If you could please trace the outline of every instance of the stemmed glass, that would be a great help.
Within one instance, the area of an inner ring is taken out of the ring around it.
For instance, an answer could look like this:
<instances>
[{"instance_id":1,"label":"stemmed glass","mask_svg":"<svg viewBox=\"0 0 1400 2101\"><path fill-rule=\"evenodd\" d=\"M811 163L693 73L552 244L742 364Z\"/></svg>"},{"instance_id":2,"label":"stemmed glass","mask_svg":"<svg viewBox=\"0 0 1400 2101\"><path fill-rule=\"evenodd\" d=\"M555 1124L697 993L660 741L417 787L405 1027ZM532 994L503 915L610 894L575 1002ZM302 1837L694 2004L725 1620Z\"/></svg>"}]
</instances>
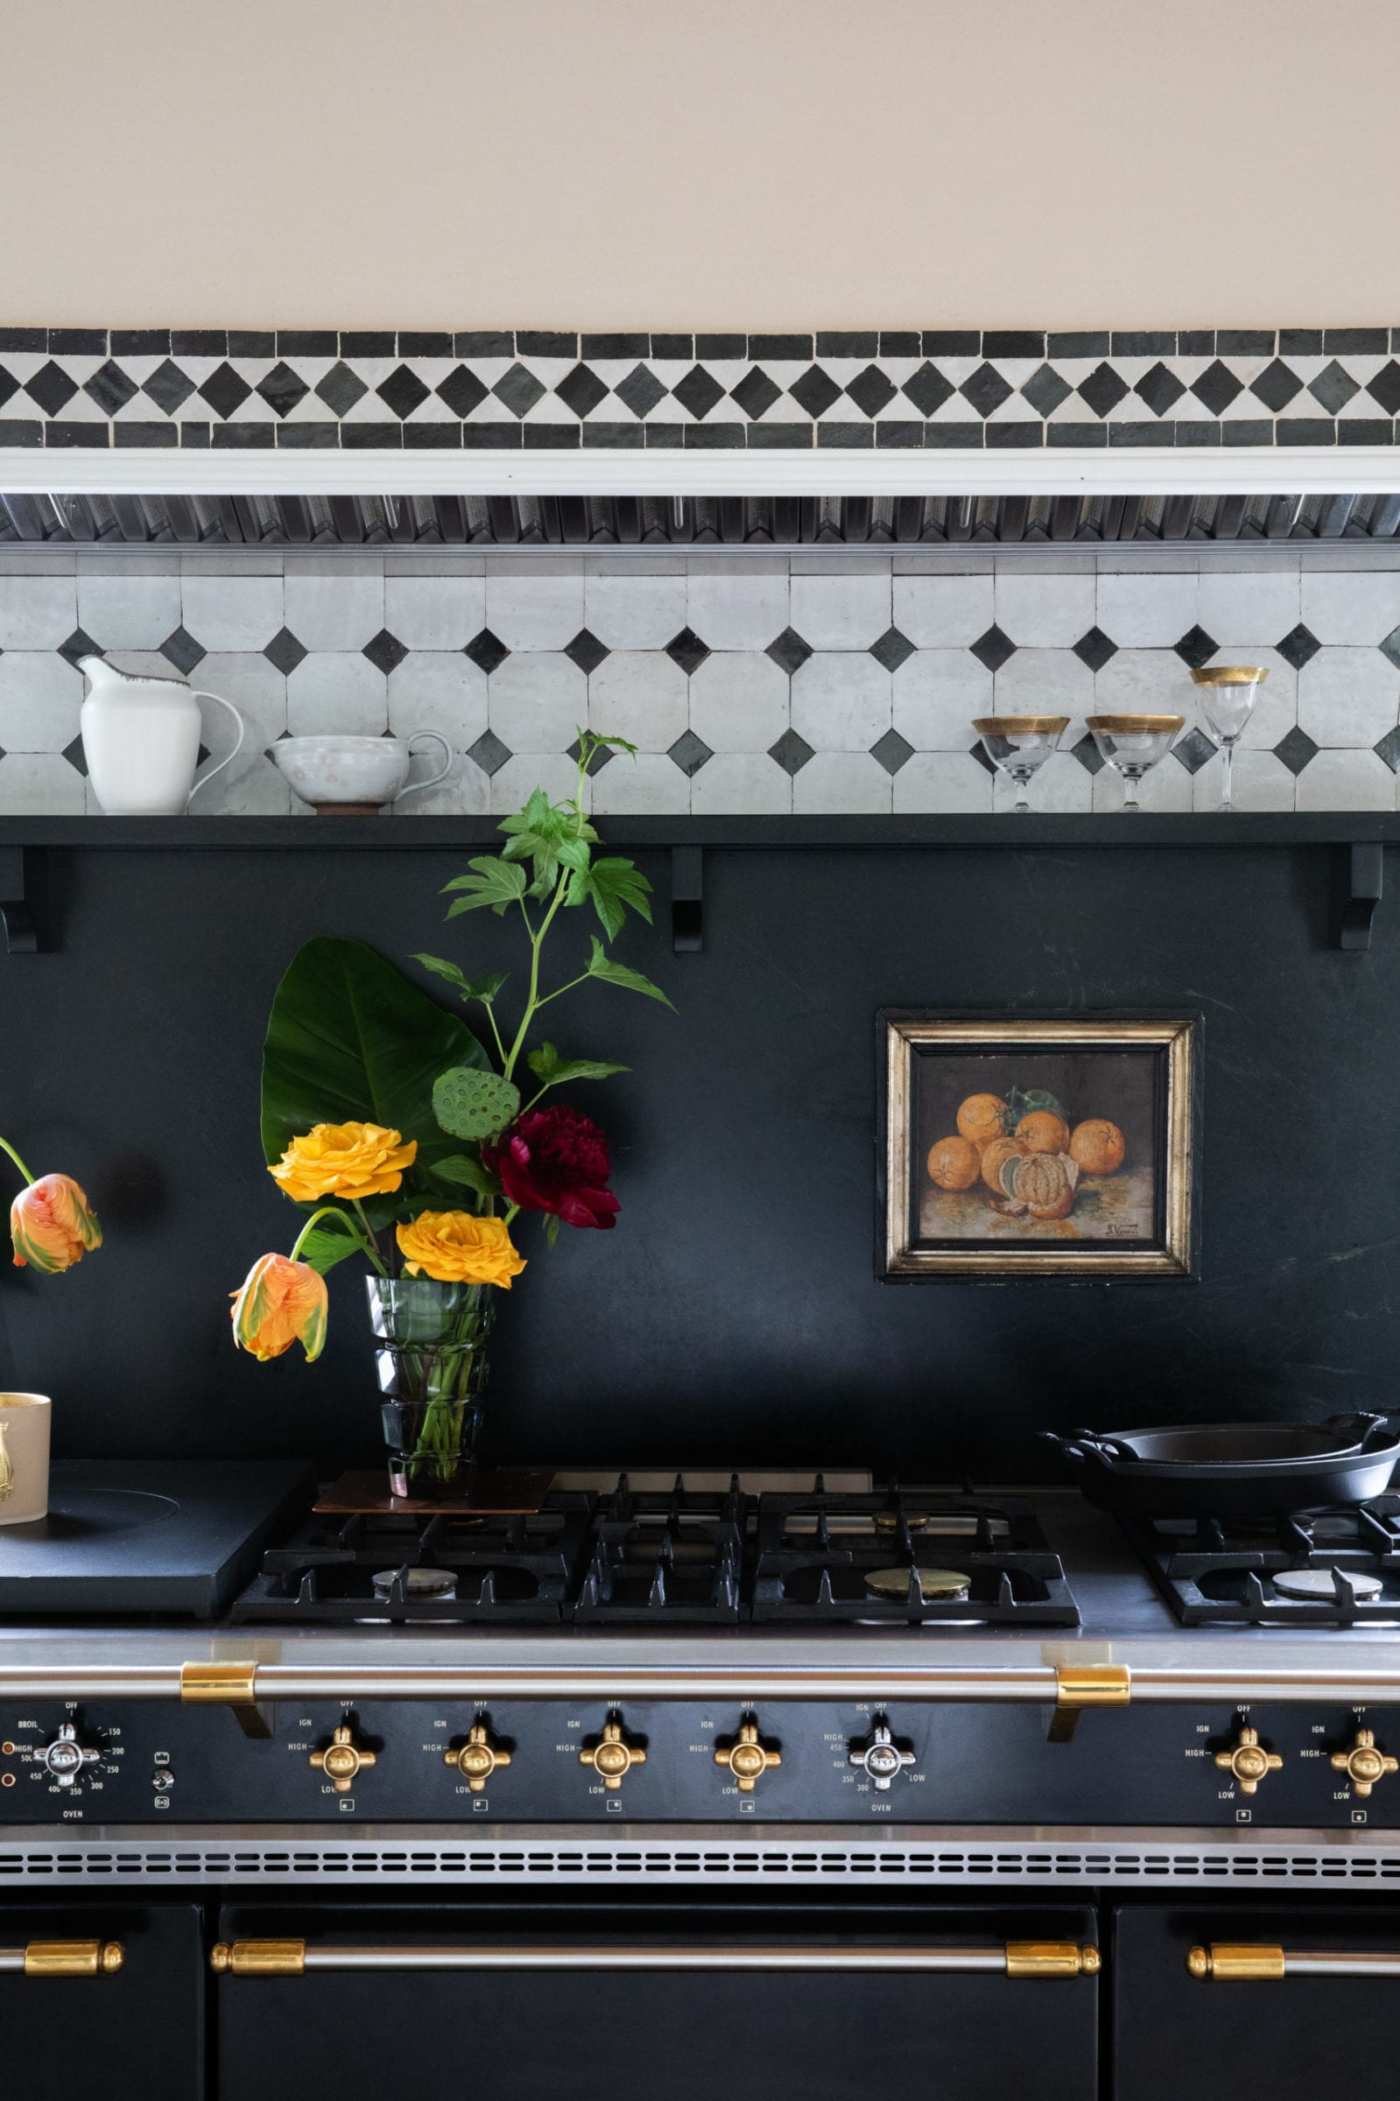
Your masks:
<instances>
[{"instance_id":1,"label":"stemmed glass","mask_svg":"<svg viewBox=\"0 0 1400 2101\"><path fill-rule=\"evenodd\" d=\"M1222 755L1222 784L1219 808L1223 811L1232 810L1232 770L1233 750L1255 707L1259 687L1268 675L1268 667L1243 665L1208 667L1191 671L1193 680L1201 690L1200 704L1202 715L1219 745Z\"/></svg>"},{"instance_id":2,"label":"stemmed glass","mask_svg":"<svg viewBox=\"0 0 1400 2101\"><path fill-rule=\"evenodd\" d=\"M1087 717L1086 721L1103 759L1122 776L1124 783L1124 810L1138 810L1137 789L1140 780L1170 751L1173 740L1185 724L1181 715L1106 715Z\"/></svg>"},{"instance_id":3,"label":"stemmed glass","mask_svg":"<svg viewBox=\"0 0 1400 2101\"><path fill-rule=\"evenodd\" d=\"M1028 811L1031 807L1025 792L1033 776L1055 751L1070 718L1062 716L1007 716L973 719L972 726L978 733L988 757L1014 781L1017 790L1016 811Z\"/></svg>"}]
</instances>

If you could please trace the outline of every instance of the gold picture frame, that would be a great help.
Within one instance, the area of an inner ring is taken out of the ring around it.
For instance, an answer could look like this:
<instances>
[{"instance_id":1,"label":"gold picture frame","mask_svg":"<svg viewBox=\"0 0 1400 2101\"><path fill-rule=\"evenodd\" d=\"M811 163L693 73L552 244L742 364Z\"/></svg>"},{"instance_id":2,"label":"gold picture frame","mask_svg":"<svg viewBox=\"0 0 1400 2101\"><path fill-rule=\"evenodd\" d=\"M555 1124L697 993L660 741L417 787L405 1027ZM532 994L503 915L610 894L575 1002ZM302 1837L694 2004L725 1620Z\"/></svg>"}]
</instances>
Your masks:
<instances>
[{"instance_id":1,"label":"gold picture frame","mask_svg":"<svg viewBox=\"0 0 1400 2101\"><path fill-rule=\"evenodd\" d=\"M878 1272L886 1280L1188 1279L1196 1276L1199 1116L1199 1016L974 1016L886 1011L879 1016L883 1126L880 1143Z\"/></svg>"}]
</instances>

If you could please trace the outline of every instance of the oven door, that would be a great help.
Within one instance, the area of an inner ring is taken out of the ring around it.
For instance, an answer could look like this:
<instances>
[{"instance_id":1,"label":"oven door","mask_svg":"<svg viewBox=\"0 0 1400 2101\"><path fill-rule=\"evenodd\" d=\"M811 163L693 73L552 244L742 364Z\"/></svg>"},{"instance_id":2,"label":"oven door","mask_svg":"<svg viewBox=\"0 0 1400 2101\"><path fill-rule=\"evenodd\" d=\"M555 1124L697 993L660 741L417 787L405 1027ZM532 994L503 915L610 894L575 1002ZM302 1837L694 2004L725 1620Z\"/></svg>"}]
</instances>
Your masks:
<instances>
[{"instance_id":1,"label":"oven door","mask_svg":"<svg viewBox=\"0 0 1400 2101\"><path fill-rule=\"evenodd\" d=\"M1400 1905L1389 1903L1316 1904L1304 1898L1271 1909L1249 1903L1124 1907L1113 1916L1112 2010L1117 2090L1134 2101L1181 2101L1181 2096L1256 2093L1273 2101L1316 2101L1319 2094L1370 2093L1393 2061L1400 2024Z\"/></svg>"},{"instance_id":2,"label":"oven door","mask_svg":"<svg viewBox=\"0 0 1400 2101\"><path fill-rule=\"evenodd\" d=\"M204 2092L204 1943L199 1912L191 1905L134 1905L91 1900L80 1904L31 1903L0 1907L0 2092L21 2101L73 2101L90 2094L139 2094L142 2101L199 2101Z\"/></svg>"},{"instance_id":3,"label":"oven door","mask_svg":"<svg viewBox=\"0 0 1400 2101\"><path fill-rule=\"evenodd\" d=\"M342 2101L382 2101L385 2094L439 2091L445 2078L465 2079L475 2093L534 2101L645 2084L674 2101L869 2101L872 2094L937 2094L940 2101L1001 2101L1020 2090L1042 2101L1092 2101L1096 2092L1097 1952L1092 1914L1082 1908L1027 1911L911 1905L895 1900L877 1907L697 1901L683 1909L646 1902L228 1908L211 1962L217 1976L220 2095L294 2101L322 2092Z\"/></svg>"}]
</instances>

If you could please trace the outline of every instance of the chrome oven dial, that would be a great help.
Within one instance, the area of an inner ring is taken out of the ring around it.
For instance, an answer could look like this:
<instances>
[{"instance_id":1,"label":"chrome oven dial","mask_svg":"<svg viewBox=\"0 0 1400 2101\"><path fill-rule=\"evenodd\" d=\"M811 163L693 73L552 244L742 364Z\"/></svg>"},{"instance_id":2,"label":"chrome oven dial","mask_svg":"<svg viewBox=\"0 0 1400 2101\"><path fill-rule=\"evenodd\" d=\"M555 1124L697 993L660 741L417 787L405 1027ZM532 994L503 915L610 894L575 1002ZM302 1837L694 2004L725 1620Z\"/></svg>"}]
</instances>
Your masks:
<instances>
[{"instance_id":1,"label":"chrome oven dial","mask_svg":"<svg viewBox=\"0 0 1400 2101\"><path fill-rule=\"evenodd\" d=\"M868 1739L851 1744L848 1763L863 1771L872 1782L877 1791L889 1791L898 1774L915 1763L914 1752L902 1748L896 1743L887 1720L882 1716L875 1721Z\"/></svg>"},{"instance_id":2,"label":"chrome oven dial","mask_svg":"<svg viewBox=\"0 0 1400 2101\"><path fill-rule=\"evenodd\" d=\"M54 1739L38 1751L37 1758L52 1780L61 1788L72 1788L80 1777L84 1767L97 1762L101 1755L98 1749L80 1743L74 1723L64 1722Z\"/></svg>"}]
</instances>

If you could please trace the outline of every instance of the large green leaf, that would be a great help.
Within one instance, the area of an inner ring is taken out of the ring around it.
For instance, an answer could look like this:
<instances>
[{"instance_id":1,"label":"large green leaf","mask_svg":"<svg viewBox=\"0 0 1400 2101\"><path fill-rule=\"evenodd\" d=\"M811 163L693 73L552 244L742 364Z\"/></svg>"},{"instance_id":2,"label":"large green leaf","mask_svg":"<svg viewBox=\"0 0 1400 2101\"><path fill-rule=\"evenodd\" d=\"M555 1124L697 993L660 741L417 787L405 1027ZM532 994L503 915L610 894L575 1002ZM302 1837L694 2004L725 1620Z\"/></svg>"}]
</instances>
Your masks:
<instances>
[{"instance_id":1,"label":"large green leaf","mask_svg":"<svg viewBox=\"0 0 1400 2101\"><path fill-rule=\"evenodd\" d=\"M487 1066L486 1054L463 1020L441 1007L376 950L358 941L320 936L307 943L293 959L274 996L262 1051L261 1140L268 1163L278 1160L292 1139L320 1122L368 1121L393 1128L419 1143L418 1164L426 1171L461 1147L441 1131L433 1114L432 1084L445 1067ZM395 1209L392 1198L379 1203Z\"/></svg>"}]
</instances>

